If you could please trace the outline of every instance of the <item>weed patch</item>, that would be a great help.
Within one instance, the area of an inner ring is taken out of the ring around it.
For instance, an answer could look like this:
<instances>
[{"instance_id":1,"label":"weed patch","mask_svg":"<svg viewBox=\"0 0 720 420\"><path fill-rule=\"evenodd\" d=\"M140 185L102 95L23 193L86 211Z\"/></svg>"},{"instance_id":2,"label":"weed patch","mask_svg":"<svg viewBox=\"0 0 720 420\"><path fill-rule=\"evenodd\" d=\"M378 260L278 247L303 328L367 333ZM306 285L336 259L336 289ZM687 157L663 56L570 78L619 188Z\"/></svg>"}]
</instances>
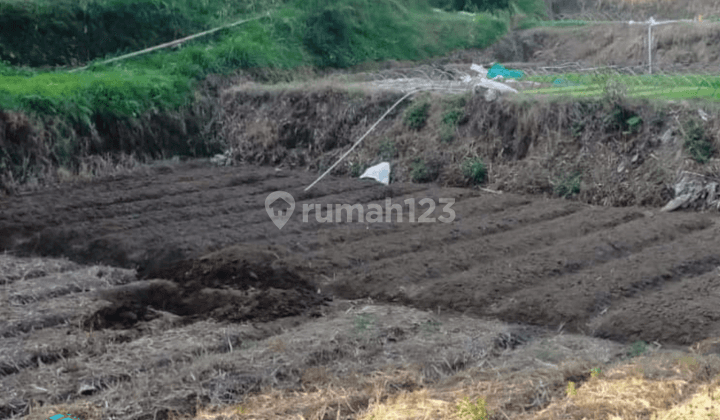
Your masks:
<instances>
[{"instance_id":1,"label":"weed patch","mask_svg":"<svg viewBox=\"0 0 720 420\"><path fill-rule=\"evenodd\" d=\"M575 195L579 194L580 190L581 180L581 174L575 174L569 175L556 179L553 185L553 190L556 195L563 198L570 198Z\"/></svg>"},{"instance_id":2,"label":"weed patch","mask_svg":"<svg viewBox=\"0 0 720 420\"><path fill-rule=\"evenodd\" d=\"M418 130L422 129L425 125L429 116L429 112L431 105L427 100L423 100L412 104L408 109L405 114L404 119L405 124L411 129Z\"/></svg>"},{"instance_id":3,"label":"weed patch","mask_svg":"<svg viewBox=\"0 0 720 420\"><path fill-rule=\"evenodd\" d=\"M356 178L360 177L366 169L366 165L362 164L359 162L353 162L350 167L350 176L354 178Z\"/></svg>"},{"instance_id":4,"label":"weed patch","mask_svg":"<svg viewBox=\"0 0 720 420\"><path fill-rule=\"evenodd\" d=\"M642 341L637 341L633 343L632 344L629 349L627 355L631 358L637 357L645 353L646 352L648 347L646 342Z\"/></svg>"},{"instance_id":5,"label":"weed patch","mask_svg":"<svg viewBox=\"0 0 720 420\"><path fill-rule=\"evenodd\" d=\"M458 415L464 420L485 420L489 419L491 414L488 410L486 401L482 398L478 398L474 403L470 401L468 397L465 397L457 406Z\"/></svg>"},{"instance_id":6,"label":"weed patch","mask_svg":"<svg viewBox=\"0 0 720 420\"><path fill-rule=\"evenodd\" d=\"M575 382L569 381L566 388L566 395L570 397L575 396L577 395L577 391Z\"/></svg>"},{"instance_id":7,"label":"weed patch","mask_svg":"<svg viewBox=\"0 0 720 420\"><path fill-rule=\"evenodd\" d=\"M373 316L368 314L360 314L355 317L354 322L354 330L356 334L360 334L365 332L372 328L375 323L375 320Z\"/></svg>"},{"instance_id":8,"label":"weed patch","mask_svg":"<svg viewBox=\"0 0 720 420\"><path fill-rule=\"evenodd\" d=\"M694 160L699 163L705 163L714 155L715 151L714 145L710 139L709 140L702 125L703 124L696 120L692 119L686 122L683 128L685 140L684 142L684 146L687 151Z\"/></svg>"},{"instance_id":9,"label":"weed patch","mask_svg":"<svg viewBox=\"0 0 720 420\"><path fill-rule=\"evenodd\" d=\"M435 165L431 165L427 164L424 160L420 159L416 159L411 165L411 178L413 182L420 183L424 183L431 182L438 178L439 170Z\"/></svg>"},{"instance_id":10,"label":"weed patch","mask_svg":"<svg viewBox=\"0 0 720 420\"><path fill-rule=\"evenodd\" d=\"M440 129L439 139L441 143L448 144L452 143L454 141L455 137L455 131L454 127L443 125Z\"/></svg>"},{"instance_id":11,"label":"weed patch","mask_svg":"<svg viewBox=\"0 0 720 420\"><path fill-rule=\"evenodd\" d=\"M456 126L460 120L463 114L463 111L459 109L455 109L444 112L442 116L442 122L447 125L452 126Z\"/></svg>"},{"instance_id":12,"label":"weed patch","mask_svg":"<svg viewBox=\"0 0 720 420\"><path fill-rule=\"evenodd\" d=\"M388 139L384 139L386 140L381 141L379 147L379 157L384 161L389 161L393 159L397 156L398 151L394 141Z\"/></svg>"},{"instance_id":13,"label":"weed patch","mask_svg":"<svg viewBox=\"0 0 720 420\"><path fill-rule=\"evenodd\" d=\"M475 184L480 184L484 182L486 178L487 174L487 170L486 166L483 161L478 158L467 158L462 164L462 171L464 176L470 183Z\"/></svg>"}]
</instances>

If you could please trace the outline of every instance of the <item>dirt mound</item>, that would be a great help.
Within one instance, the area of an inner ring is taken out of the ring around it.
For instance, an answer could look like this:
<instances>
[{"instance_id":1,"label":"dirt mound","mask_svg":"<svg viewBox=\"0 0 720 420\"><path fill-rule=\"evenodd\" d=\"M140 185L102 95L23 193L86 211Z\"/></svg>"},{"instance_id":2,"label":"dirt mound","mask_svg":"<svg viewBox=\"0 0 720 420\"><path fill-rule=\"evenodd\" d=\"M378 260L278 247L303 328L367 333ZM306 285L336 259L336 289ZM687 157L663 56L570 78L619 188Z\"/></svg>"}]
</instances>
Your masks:
<instances>
[{"instance_id":1,"label":"dirt mound","mask_svg":"<svg viewBox=\"0 0 720 420\"><path fill-rule=\"evenodd\" d=\"M283 289L313 289L312 285L307 281L283 266L277 253L271 248L246 245L236 245L201 257L197 259L181 261L166 267L138 273L142 277L148 279L156 278L169 279L193 289L226 287L239 290L246 290L250 287L265 290L270 288Z\"/></svg>"},{"instance_id":2,"label":"dirt mound","mask_svg":"<svg viewBox=\"0 0 720 420\"><path fill-rule=\"evenodd\" d=\"M239 322L248 320L269 321L279 318L299 315L310 316L319 314L318 307L329 299L320 293L315 285L284 267L275 263L279 258L272 249L262 250L255 246L245 246L237 245L196 259L179 261L164 268L153 270L143 274L144 278L163 279L135 283L125 287L103 291L100 297L111 302L110 306L101 309L86 320L85 327L96 329L115 327L128 328L141 321L150 321L161 316L161 311L188 318L186 323L209 318L221 321Z\"/></svg>"}]
</instances>

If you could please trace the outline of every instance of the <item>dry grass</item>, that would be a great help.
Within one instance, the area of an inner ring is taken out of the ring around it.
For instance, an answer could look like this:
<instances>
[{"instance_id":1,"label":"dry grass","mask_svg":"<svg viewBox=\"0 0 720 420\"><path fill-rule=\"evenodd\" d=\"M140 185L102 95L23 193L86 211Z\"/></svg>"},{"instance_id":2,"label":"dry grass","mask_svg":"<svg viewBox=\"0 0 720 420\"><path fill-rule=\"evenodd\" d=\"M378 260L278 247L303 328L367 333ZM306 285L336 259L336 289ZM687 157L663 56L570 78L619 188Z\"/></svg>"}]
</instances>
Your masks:
<instances>
[{"instance_id":1,"label":"dry grass","mask_svg":"<svg viewBox=\"0 0 720 420\"><path fill-rule=\"evenodd\" d=\"M697 106L688 102L659 104L647 101L626 99L573 101L556 98L507 97L494 102L487 102L479 95L468 95L459 126L450 128L452 137L448 142L445 133L449 129L443 122L449 96L440 92L417 94L382 121L332 174L344 176L388 159L392 165L391 182L412 181L412 169L417 161L439 168L437 182L445 186L468 186L469 182L459 168L466 158L478 158L488 166L487 182L492 189L524 193L557 194L557 185L579 173L581 181L577 197L584 202L615 206L639 205L662 206L671 198L671 185L678 171L691 170L710 175L718 164L713 160L701 166L692 162L683 147L682 121L698 118ZM223 95L227 112L223 135L243 161L306 168L322 172L337 160L401 94L360 88L351 92L332 83L310 90L303 87L232 89ZM422 101L430 103L429 116L420 130L410 129L403 122L404 109ZM617 107L627 114L641 116L643 123L639 131L628 133L614 127L614 111ZM718 119L714 117L714 105L701 105L711 117L701 124L717 147ZM388 147L394 151L393 156L386 156Z\"/></svg>"},{"instance_id":2,"label":"dry grass","mask_svg":"<svg viewBox=\"0 0 720 420\"><path fill-rule=\"evenodd\" d=\"M665 16L669 18L694 16L701 14L708 16L720 14L720 6L716 1L710 0L687 0L682 2L674 0L612 0L608 2L601 2L617 5L618 9L626 14L635 13L653 13L659 16Z\"/></svg>"},{"instance_id":3,"label":"dry grass","mask_svg":"<svg viewBox=\"0 0 720 420\"><path fill-rule=\"evenodd\" d=\"M288 392L269 390L249 398L242 405L200 412L192 419L272 419L291 418L304 419L349 418L366 420L373 419L462 419L458 412L458 404L467 399L471 401L486 401L493 418L544 419L577 418L598 419L668 419L673 418L700 419L715 418L720 412L717 397L718 377L707 377L698 382L695 372L716 364L717 356L698 358L678 354L670 357L663 353L645 357L639 361L611 366L602 366L602 374L578 384L574 393L567 393L566 381L561 380L561 386L554 382L552 370L520 371L520 375L503 375L501 380L479 380L471 373L463 373L461 380L454 377L445 382L456 385L424 387L415 391L388 392L386 384L416 377L408 372L400 371L365 376L355 384L338 385L337 381L311 392ZM546 399L542 410L525 412L522 401L530 401L545 395ZM579 372L588 373L587 366L571 365L560 371L561 376L568 377ZM660 379L647 379L658 374L664 377Z\"/></svg>"},{"instance_id":4,"label":"dry grass","mask_svg":"<svg viewBox=\"0 0 720 420\"><path fill-rule=\"evenodd\" d=\"M268 325L260 329L250 324L222 324L211 320L186 324L173 315L155 310L157 317L135 330L78 331L80 335L67 335L81 317L95 311L86 302L87 292L75 292L71 301L61 296L42 300L34 310L60 314L60 307L73 310L69 324L40 330L32 335L6 338L3 343L15 352L4 352L0 362L4 370L13 363L30 364L34 367L21 366L11 375L13 394L2 398L33 401L27 419L43 419L58 412L69 412L86 420L149 417L180 419L463 419L456 406L465 399L486 401L493 418L534 419L588 418L669 419L676 415L691 419L717 412L716 396L720 359L717 355L701 355L713 348L718 339L698 343L690 353L651 348L645 355L625 362L617 359L625 350L621 345L585 336L506 326L500 323L432 313L404 307L361 301L345 302L323 318L289 328ZM72 284L72 275L88 289L100 288L98 273L105 270L104 281L116 278L103 267L80 267L62 260L19 259L6 255L0 258L1 273L5 274L3 292L32 294L34 283L54 274L60 286ZM76 396L73 403L54 405L43 403L49 396L72 395L85 391L90 395ZM399 330L404 338L392 344L392 351L386 353L377 340ZM576 394L566 395L568 382L576 382ZM518 346L512 345L526 335L534 338ZM602 371L596 379L589 374L595 367ZM402 355L408 363L399 363L396 355ZM40 364L37 357L51 358ZM36 316L24 309L28 317Z\"/></svg>"}]
</instances>

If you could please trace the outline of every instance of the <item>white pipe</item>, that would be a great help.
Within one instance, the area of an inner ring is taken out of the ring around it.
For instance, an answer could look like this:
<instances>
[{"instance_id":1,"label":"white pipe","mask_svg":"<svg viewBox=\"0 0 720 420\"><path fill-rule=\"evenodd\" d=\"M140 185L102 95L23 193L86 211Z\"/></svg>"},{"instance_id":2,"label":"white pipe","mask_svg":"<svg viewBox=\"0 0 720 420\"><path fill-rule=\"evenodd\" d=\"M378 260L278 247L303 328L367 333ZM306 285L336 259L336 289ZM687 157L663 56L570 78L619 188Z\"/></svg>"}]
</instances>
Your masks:
<instances>
[{"instance_id":1,"label":"white pipe","mask_svg":"<svg viewBox=\"0 0 720 420\"><path fill-rule=\"evenodd\" d=\"M652 74L652 25L653 27L652 20L648 26L648 68L649 74Z\"/></svg>"}]
</instances>

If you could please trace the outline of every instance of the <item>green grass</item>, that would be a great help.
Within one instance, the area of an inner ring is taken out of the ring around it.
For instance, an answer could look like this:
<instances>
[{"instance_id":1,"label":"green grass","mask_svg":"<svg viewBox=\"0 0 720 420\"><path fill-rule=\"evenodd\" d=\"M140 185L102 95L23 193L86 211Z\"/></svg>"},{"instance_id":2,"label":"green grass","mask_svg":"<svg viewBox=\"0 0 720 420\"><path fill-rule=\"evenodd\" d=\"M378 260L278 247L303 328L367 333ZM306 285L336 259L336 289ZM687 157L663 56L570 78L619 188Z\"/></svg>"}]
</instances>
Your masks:
<instances>
[{"instance_id":1,"label":"green grass","mask_svg":"<svg viewBox=\"0 0 720 420\"><path fill-rule=\"evenodd\" d=\"M429 112L431 105L429 101L425 99L418 99L417 101L411 104L404 114L404 122L408 128L415 130L421 130L425 125L429 116Z\"/></svg>"},{"instance_id":2,"label":"green grass","mask_svg":"<svg viewBox=\"0 0 720 420\"><path fill-rule=\"evenodd\" d=\"M716 101L720 101L720 76L696 75L623 75L567 73L538 76L529 76L523 79L526 80L551 84L557 80L567 81L568 86L559 86L553 85L537 89L525 90L524 94L561 95L577 98L584 97L599 96L605 94L611 85L622 86L627 89L625 95L629 97L668 99L689 99L693 98Z\"/></svg>"},{"instance_id":3,"label":"green grass","mask_svg":"<svg viewBox=\"0 0 720 420\"><path fill-rule=\"evenodd\" d=\"M303 66L323 66L343 67L373 60L392 59L418 60L459 48L486 46L504 33L506 26L503 21L484 15L474 17L432 12L421 0L340 0L299 0L289 4L267 0L266 5L281 4L269 19L253 21L233 29L221 31L221 35L209 40L195 40L178 49L164 50L113 64L91 66L89 70L73 73L13 67L3 63L0 67L0 105L3 109L22 110L45 114L68 114L86 121L96 112L108 112L115 115L133 116L150 109L176 108L190 100L193 83L211 73L226 74L239 69L265 68L276 69L291 69ZM167 3L188 8L213 7L208 1L196 3L187 2ZM330 26L317 17L333 16L340 21ZM37 8L46 4L39 2Z\"/></svg>"},{"instance_id":4,"label":"green grass","mask_svg":"<svg viewBox=\"0 0 720 420\"><path fill-rule=\"evenodd\" d=\"M259 0L245 1L223 0L94 0L3 0L0 4L0 59L17 65L44 66L71 65L110 55L134 51L219 26L232 20L276 9L286 4L289 0Z\"/></svg>"},{"instance_id":5,"label":"green grass","mask_svg":"<svg viewBox=\"0 0 720 420\"><path fill-rule=\"evenodd\" d=\"M0 76L0 108L7 110L23 110L42 115L61 115L71 122L90 126L92 116L114 117L112 118L135 117L147 110L181 106L189 100L190 85L185 78L166 74L159 70L147 69L141 72L131 72L120 69L109 69L102 72L88 72L80 74L56 73L41 73L31 77L15 76Z\"/></svg>"},{"instance_id":6,"label":"green grass","mask_svg":"<svg viewBox=\"0 0 720 420\"><path fill-rule=\"evenodd\" d=\"M522 30L529 29L537 27L574 27L589 25L597 22L592 22L580 20L549 20L529 19L525 19L518 25L518 29Z\"/></svg>"},{"instance_id":7,"label":"green grass","mask_svg":"<svg viewBox=\"0 0 720 420\"><path fill-rule=\"evenodd\" d=\"M231 74L239 70L248 70L268 81L287 81L293 78L293 69L317 67L339 68L384 59L421 60L459 49L487 47L506 32L508 19L481 13L471 16L454 13L434 13L426 0L258 0L249 3L226 0L127 0L59 1L39 0L32 2L11 0L0 4L0 110L25 112L37 121L45 119L50 135L42 146L29 151L25 146L0 151L0 171L10 171L16 179L25 179L35 162L48 162L71 169L88 153L117 152L114 141L90 143L81 139L95 130L104 137L106 128L116 123L123 124L148 112L176 112L195 101L194 91L200 80L211 74ZM166 49L108 64L99 64L104 60L254 15L262 18L188 42L178 48ZM213 154L220 144L209 145L208 139L187 138L187 145L174 143L151 153ZM424 183L437 177L435 167L423 165L416 168L415 178ZM71 63L75 66L88 64L87 69L73 72L52 65ZM13 24L25 29L19 31L7 31ZM151 152L140 148L137 155ZM24 67L17 63L44 67Z\"/></svg>"},{"instance_id":8,"label":"green grass","mask_svg":"<svg viewBox=\"0 0 720 420\"><path fill-rule=\"evenodd\" d=\"M484 398L479 398L473 403L466 396L456 407L458 415L464 420L486 420L490 418L491 414L487 408L487 403Z\"/></svg>"}]
</instances>

